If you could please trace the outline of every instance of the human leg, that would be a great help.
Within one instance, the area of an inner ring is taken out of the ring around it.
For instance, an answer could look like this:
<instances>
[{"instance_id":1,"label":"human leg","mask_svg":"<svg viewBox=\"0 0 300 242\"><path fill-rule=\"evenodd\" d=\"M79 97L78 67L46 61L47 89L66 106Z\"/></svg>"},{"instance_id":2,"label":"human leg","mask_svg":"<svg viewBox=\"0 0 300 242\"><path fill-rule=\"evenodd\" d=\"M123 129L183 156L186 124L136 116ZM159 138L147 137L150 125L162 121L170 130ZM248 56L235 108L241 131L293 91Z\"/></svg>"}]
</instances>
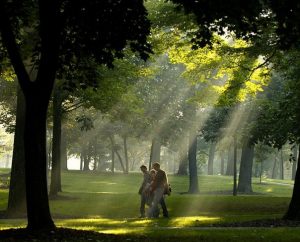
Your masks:
<instances>
[{"instance_id":1,"label":"human leg","mask_svg":"<svg viewBox=\"0 0 300 242\"><path fill-rule=\"evenodd\" d=\"M160 200L160 202L163 212L163 216L165 217L169 217L168 211L166 205L165 200L163 195Z\"/></svg>"},{"instance_id":2,"label":"human leg","mask_svg":"<svg viewBox=\"0 0 300 242\"><path fill-rule=\"evenodd\" d=\"M158 204L159 204L161 199L163 196L163 189L161 188L157 188L154 192L153 200L151 206L149 210L148 217L157 217L157 211L159 211Z\"/></svg>"},{"instance_id":3,"label":"human leg","mask_svg":"<svg viewBox=\"0 0 300 242\"><path fill-rule=\"evenodd\" d=\"M141 196L140 211L140 217L145 217L145 211L146 197L143 193Z\"/></svg>"}]
</instances>

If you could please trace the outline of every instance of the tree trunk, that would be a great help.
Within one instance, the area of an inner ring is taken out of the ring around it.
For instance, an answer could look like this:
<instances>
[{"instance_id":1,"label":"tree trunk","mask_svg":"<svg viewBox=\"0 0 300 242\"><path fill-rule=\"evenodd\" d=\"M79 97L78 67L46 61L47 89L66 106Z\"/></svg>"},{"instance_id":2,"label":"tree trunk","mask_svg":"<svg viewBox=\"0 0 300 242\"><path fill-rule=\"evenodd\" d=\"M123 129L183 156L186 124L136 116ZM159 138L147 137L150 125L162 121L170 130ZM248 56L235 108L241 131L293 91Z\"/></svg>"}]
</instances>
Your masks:
<instances>
[{"instance_id":1,"label":"tree trunk","mask_svg":"<svg viewBox=\"0 0 300 242\"><path fill-rule=\"evenodd\" d=\"M111 158L112 162L111 167L111 172L114 173L115 167L115 145L114 138L113 136L109 136L111 143Z\"/></svg>"},{"instance_id":2,"label":"tree trunk","mask_svg":"<svg viewBox=\"0 0 300 242\"><path fill-rule=\"evenodd\" d=\"M125 163L125 173L128 174L129 170L129 163L128 156L127 141L127 137L126 134L123 138L124 149Z\"/></svg>"},{"instance_id":3,"label":"tree trunk","mask_svg":"<svg viewBox=\"0 0 300 242\"><path fill-rule=\"evenodd\" d=\"M300 156L298 156L298 161L295 179L292 197L289 206L288 210L284 216L284 219L293 220L300 220L300 168L299 170L300 162ZM299 154L300 152L300 145L299 147Z\"/></svg>"},{"instance_id":4,"label":"tree trunk","mask_svg":"<svg viewBox=\"0 0 300 242\"><path fill-rule=\"evenodd\" d=\"M120 162L120 164L124 174L126 174L126 171L123 163L122 158L117 150L115 148L115 152L118 157L118 158Z\"/></svg>"},{"instance_id":5,"label":"tree trunk","mask_svg":"<svg viewBox=\"0 0 300 242\"><path fill-rule=\"evenodd\" d=\"M275 155L275 156L272 172L272 179L276 179L277 175L276 177L277 173L276 169L277 165L277 155Z\"/></svg>"},{"instance_id":6,"label":"tree trunk","mask_svg":"<svg viewBox=\"0 0 300 242\"><path fill-rule=\"evenodd\" d=\"M220 170L220 174L223 175L225 174L225 168L224 170L225 161L224 154L222 151L221 156L221 161Z\"/></svg>"},{"instance_id":7,"label":"tree trunk","mask_svg":"<svg viewBox=\"0 0 300 242\"><path fill-rule=\"evenodd\" d=\"M259 177L260 171L259 166L259 162L256 161L255 163L254 174L255 177Z\"/></svg>"},{"instance_id":8,"label":"tree trunk","mask_svg":"<svg viewBox=\"0 0 300 242\"><path fill-rule=\"evenodd\" d=\"M47 186L47 174L46 126L47 110L53 86L58 63L60 38L62 25L59 16L60 2L40 1L39 4L40 24L41 28L39 30L41 43L40 48L40 56L37 75L35 81L31 80L27 72L24 64L11 27L10 20L3 6L3 2L0 1L1 8L0 21L1 40L6 48L10 59L25 97L26 108L25 115L24 143L25 151L25 173L26 195L28 224L27 228L30 230L50 229L54 229L55 227L50 214Z\"/></svg>"},{"instance_id":9,"label":"tree trunk","mask_svg":"<svg viewBox=\"0 0 300 242\"><path fill-rule=\"evenodd\" d=\"M281 148L280 155L280 179L283 180L284 180L284 162L282 149Z\"/></svg>"},{"instance_id":10,"label":"tree trunk","mask_svg":"<svg viewBox=\"0 0 300 242\"><path fill-rule=\"evenodd\" d=\"M25 175L25 162L24 139L24 134L25 112L25 101L24 96L21 89L18 86L17 97L17 102L16 121L14 139L14 143L13 152L11 173L10 182L8 204L7 211L7 215L9 218L18 217L26 215L26 198Z\"/></svg>"},{"instance_id":11,"label":"tree trunk","mask_svg":"<svg viewBox=\"0 0 300 242\"><path fill-rule=\"evenodd\" d=\"M214 142L212 142L210 146L209 152L208 167L208 175L213 175L213 165L215 153L216 143Z\"/></svg>"},{"instance_id":12,"label":"tree trunk","mask_svg":"<svg viewBox=\"0 0 300 242\"><path fill-rule=\"evenodd\" d=\"M152 167L152 164L155 162L160 162L160 157L161 145L160 138L158 137L156 137L152 139L151 150L149 164L149 171Z\"/></svg>"},{"instance_id":13,"label":"tree trunk","mask_svg":"<svg viewBox=\"0 0 300 242\"><path fill-rule=\"evenodd\" d=\"M293 155L292 170L292 180L295 180L296 171L297 167L297 161L298 157L297 150L297 146L295 143L295 147L293 149Z\"/></svg>"},{"instance_id":14,"label":"tree trunk","mask_svg":"<svg viewBox=\"0 0 300 242\"><path fill-rule=\"evenodd\" d=\"M56 88L54 91L53 100L53 132L52 153L52 161L51 178L50 191L49 195L52 196L57 196L58 192L62 192L61 185L61 137L62 109L62 101L60 95L59 89Z\"/></svg>"},{"instance_id":15,"label":"tree trunk","mask_svg":"<svg viewBox=\"0 0 300 242\"><path fill-rule=\"evenodd\" d=\"M233 196L236 196L237 194L237 138L235 134L234 139L234 148L233 146L234 150L233 169Z\"/></svg>"},{"instance_id":16,"label":"tree trunk","mask_svg":"<svg viewBox=\"0 0 300 242\"><path fill-rule=\"evenodd\" d=\"M80 154L80 169L82 172L83 168L84 158L85 154L83 153L85 153L83 149L82 150Z\"/></svg>"},{"instance_id":17,"label":"tree trunk","mask_svg":"<svg viewBox=\"0 0 300 242\"><path fill-rule=\"evenodd\" d=\"M254 155L254 146L249 143L250 142L246 142L243 144L242 151L241 160L239 177L238 186L238 192L243 193L252 193L252 170Z\"/></svg>"},{"instance_id":18,"label":"tree trunk","mask_svg":"<svg viewBox=\"0 0 300 242\"><path fill-rule=\"evenodd\" d=\"M195 194L199 193L198 177L197 166L197 161L196 157L197 151L197 137L194 133L193 135L190 131L189 140L188 158L189 162L189 188L188 193Z\"/></svg>"},{"instance_id":19,"label":"tree trunk","mask_svg":"<svg viewBox=\"0 0 300 242\"><path fill-rule=\"evenodd\" d=\"M47 187L47 162L46 139L46 122L48 101L37 87L31 94L29 93L25 96L26 100L25 130L24 134L25 142L25 175L26 191L27 205L28 225L28 229L38 230L39 229L51 229L55 227L50 214Z\"/></svg>"},{"instance_id":20,"label":"tree trunk","mask_svg":"<svg viewBox=\"0 0 300 242\"><path fill-rule=\"evenodd\" d=\"M227 162L226 175L229 176L233 176L234 166L234 150L231 145L230 147L229 145L228 150L228 158Z\"/></svg>"},{"instance_id":21,"label":"tree trunk","mask_svg":"<svg viewBox=\"0 0 300 242\"><path fill-rule=\"evenodd\" d=\"M88 171L91 169L89 168L90 160L89 145L88 143L88 147L87 150L85 150L83 158L83 171Z\"/></svg>"},{"instance_id":22,"label":"tree trunk","mask_svg":"<svg viewBox=\"0 0 300 242\"><path fill-rule=\"evenodd\" d=\"M52 168L51 167L52 155L52 144L53 140L51 131L53 130L50 131L50 129L48 129L48 133L47 135L49 142L48 140L47 147L47 161L48 169Z\"/></svg>"},{"instance_id":23,"label":"tree trunk","mask_svg":"<svg viewBox=\"0 0 300 242\"><path fill-rule=\"evenodd\" d=\"M180 175L186 175L188 174L187 170L188 172L188 154L187 145L185 145L179 149L179 168L177 174Z\"/></svg>"},{"instance_id":24,"label":"tree trunk","mask_svg":"<svg viewBox=\"0 0 300 242\"><path fill-rule=\"evenodd\" d=\"M65 171L68 170L67 161L68 160L67 153L67 148L66 135L62 126L61 139L61 169Z\"/></svg>"}]
</instances>

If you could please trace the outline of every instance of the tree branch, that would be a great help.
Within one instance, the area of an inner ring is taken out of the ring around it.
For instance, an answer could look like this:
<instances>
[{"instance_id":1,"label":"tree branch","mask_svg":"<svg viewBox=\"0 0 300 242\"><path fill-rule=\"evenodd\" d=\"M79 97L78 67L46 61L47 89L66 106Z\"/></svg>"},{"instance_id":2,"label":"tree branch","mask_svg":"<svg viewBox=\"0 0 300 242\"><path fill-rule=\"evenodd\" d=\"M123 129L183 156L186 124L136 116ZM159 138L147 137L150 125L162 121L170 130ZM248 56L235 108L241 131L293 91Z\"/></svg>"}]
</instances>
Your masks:
<instances>
[{"instance_id":1,"label":"tree branch","mask_svg":"<svg viewBox=\"0 0 300 242\"><path fill-rule=\"evenodd\" d=\"M72 105L68 107L63 107L63 112L65 113L70 112L82 106L83 106L84 102L85 101L79 101L79 102Z\"/></svg>"},{"instance_id":2,"label":"tree branch","mask_svg":"<svg viewBox=\"0 0 300 242\"><path fill-rule=\"evenodd\" d=\"M25 95L27 93L29 88L32 83L26 69L21 57L19 49L16 42L16 39L12 30L11 24L9 19L6 13L5 8L3 1L0 1L0 31L3 43L6 48L12 65L18 78L18 81Z\"/></svg>"}]
</instances>

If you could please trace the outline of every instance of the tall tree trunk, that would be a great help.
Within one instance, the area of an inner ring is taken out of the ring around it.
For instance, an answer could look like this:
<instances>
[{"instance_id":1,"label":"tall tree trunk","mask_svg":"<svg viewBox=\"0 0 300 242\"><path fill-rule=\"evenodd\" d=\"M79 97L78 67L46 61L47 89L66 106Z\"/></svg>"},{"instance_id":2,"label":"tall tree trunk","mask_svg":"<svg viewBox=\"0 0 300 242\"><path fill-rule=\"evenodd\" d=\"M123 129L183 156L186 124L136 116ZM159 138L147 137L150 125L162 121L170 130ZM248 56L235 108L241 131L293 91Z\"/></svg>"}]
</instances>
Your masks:
<instances>
[{"instance_id":1,"label":"tall tree trunk","mask_svg":"<svg viewBox=\"0 0 300 242\"><path fill-rule=\"evenodd\" d=\"M255 163L254 174L255 177L259 177L259 172L260 174L259 167L259 162L256 161Z\"/></svg>"},{"instance_id":2,"label":"tall tree trunk","mask_svg":"<svg viewBox=\"0 0 300 242\"><path fill-rule=\"evenodd\" d=\"M234 139L234 148L233 146L234 150L233 169L233 196L236 196L237 194L237 138L235 134Z\"/></svg>"},{"instance_id":3,"label":"tall tree trunk","mask_svg":"<svg viewBox=\"0 0 300 242\"><path fill-rule=\"evenodd\" d=\"M213 175L213 166L214 158L215 154L216 144L215 142L212 142L210 146L209 152L208 165L208 175Z\"/></svg>"},{"instance_id":4,"label":"tall tree trunk","mask_svg":"<svg viewBox=\"0 0 300 242\"><path fill-rule=\"evenodd\" d=\"M283 180L284 180L284 165L283 152L281 148L280 155L280 179Z\"/></svg>"},{"instance_id":5,"label":"tall tree trunk","mask_svg":"<svg viewBox=\"0 0 300 242\"><path fill-rule=\"evenodd\" d=\"M85 153L83 149L82 150L80 154L80 169L82 172L83 168L84 160Z\"/></svg>"},{"instance_id":6,"label":"tall tree trunk","mask_svg":"<svg viewBox=\"0 0 300 242\"><path fill-rule=\"evenodd\" d=\"M67 153L67 146L66 135L64 130L62 126L61 137L61 169L65 171L68 170L67 162L68 158Z\"/></svg>"},{"instance_id":7,"label":"tall tree trunk","mask_svg":"<svg viewBox=\"0 0 300 242\"><path fill-rule=\"evenodd\" d=\"M238 192L243 193L252 193L252 170L254 155L254 145L252 145L247 141L248 142L244 142L242 149L241 161L238 185Z\"/></svg>"},{"instance_id":8,"label":"tall tree trunk","mask_svg":"<svg viewBox=\"0 0 300 242\"><path fill-rule=\"evenodd\" d=\"M188 147L187 145L183 145L183 147L180 147L179 152L179 168L177 174L180 175L186 175L188 174L187 170L188 172L188 151L187 147Z\"/></svg>"},{"instance_id":9,"label":"tall tree trunk","mask_svg":"<svg viewBox=\"0 0 300 242\"><path fill-rule=\"evenodd\" d=\"M52 156L52 162L51 177L50 190L49 195L52 196L57 196L58 192L62 192L61 183L61 133L62 127L61 129L62 119L62 102L60 94L60 90L57 88L55 88L53 96L53 129Z\"/></svg>"},{"instance_id":10,"label":"tall tree trunk","mask_svg":"<svg viewBox=\"0 0 300 242\"><path fill-rule=\"evenodd\" d=\"M197 166L197 161L196 157L197 151L197 137L194 133L190 132L189 137L189 147L188 151L189 169L189 188L188 193L195 194L199 193L198 177Z\"/></svg>"},{"instance_id":11,"label":"tall tree trunk","mask_svg":"<svg viewBox=\"0 0 300 242\"><path fill-rule=\"evenodd\" d=\"M127 137L125 134L123 137L124 150L125 162L125 173L128 174L129 172L129 165L128 154L127 141Z\"/></svg>"},{"instance_id":12,"label":"tall tree trunk","mask_svg":"<svg viewBox=\"0 0 300 242\"><path fill-rule=\"evenodd\" d=\"M115 145L114 138L113 136L109 136L111 143L111 158L112 162L111 167L111 172L114 173L115 167Z\"/></svg>"},{"instance_id":13,"label":"tall tree trunk","mask_svg":"<svg viewBox=\"0 0 300 242\"><path fill-rule=\"evenodd\" d=\"M49 204L48 200L47 177L46 173L47 171L46 130L46 123L48 100L43 97L43 93L38 89L29 94L25 95L26 101L25 130L24 135L25 141L25 174L26 192L27 204L28 226L29 229L50 229L55 227L50 214Z\"/></svg>"},{"instance_id":14,"label":"tall tree trunk","mask_svg":"<svg viewBox=\"0 0 300 242\"><path fill-rule=\"evenodd\" d=\"M120 162L120 164L124 174L126 174L126 171L123 163L122 158L117 150L115 148L115 152L118 157L118 158Z\"/></svg>"},{"instance_id":15,"label":"tall tree trunk","mask_svg":"<svg viewBox=\"0 0 300 242\"><path fill-rule=\"evenodd\" d=\"M225 163L224 152L221 152L221 159L220 170L220 174L223 175L225 174L225 170L224 167Z\"/></svg>"},{"instance_id":16,"label":"tall tree trunk","mask_svg":"<svg viewBox=\"0 0 300 242\"><path fill-rule=\"evenodd\" d=\"M86 149L84 153L84 157L82 158L84 158L83 162L84 160L83 165L83 171L88 171L90 170L89 166L90 162L90 155L89 148L90 144L88 144L88 148Z\"/></svg>"},{"instance_id":17,"label":"tall tree trunk","mask_svg":"<svg viewBox=\"0 0 300 242\"><path fill-rule=\"evenodd\" d=\"M159 137L156 137L152 139L151 150L150 154L149 167L149 171L151 168L153 163L156 162L160 162L160 156L161 146L161 142Z\"/></svg>"},{"instance_id":18,"label":"tall tree trunk","mask_svg":"<svg viewBox=\"0 0 300 242\"><path fill-rule=\"evenodd\" d=\"M48 128L48 132L47 136L49 141L47 143L47 159L48 169L52 168L51 167L52 155L52 148L53 150L52 145L53 140L52 135L53 137L52 132L52 130L49 130Z\"/></svg>"},{"instance_id":19,"label":"tall tree trunk","mask_svg":"<svg viewBox=\"0 0 300 242\"><path fill-rule=\"evenodd\" d=\"M25 173L26 195L28 224L27 228L31 230L48 229L56 228L50 214L47 186L47 175L46 177L47 165L46 134L46 122L48 105L53 87L58 63L60 38L62 25L59 18L60 12L60 2L40 1L39 4L40 24L41 27L39 32L41 41L40 50L40 56L38 70L35 81L31 80L27 72L17 45L15 37L11 27L10 20L3 5L3 1L0 1L1 8L0 23L1 40L6 48L10 59L25 97L26 108L25 115L24 143L25 151Z\"/></svg>"},{"instance_id":20,"label":"tall tree trunk","mask_svg":"<svg viewBox=\"0 0 300 242\"><path fill-rule=\"evenodd\" d=\"M228 148L228 157L227 162L226 175L229 176L233 176L234 166L234 150L231 145Z\"/></svg>"},{"instance_id":21,"label":"tall tree trunk","mask_svg":"<svg viewBox=\"0 0 300 242\"><path fill-rule=\"evenodd\" d=\"M298 157L298 161L295 179L292 197L290 202L288 210L284 216L284 219L293 220L300 220L300 168L299 170L300 164L300 154ZM300 145L299 147L299 155L300 153Z\"/></svg>"},{"instance_id":22,"label":"tall tree trunk","mask_svg":"<svg viewBox=\"0 0 300 242\"><path fill-rule=\"evenodd\" d=\"M276 179L277 175L276 177L277 173L277 169L276 171L277 165L277 155L275 155L274 160L272 172L272 177L271 175L272 179Z\"/></svg>"},{"instance_id":23,"label":"tall tree trunk","mask_svg":"<svg viewBox=\"0 0 300 242\"><path fill-rule=\"evenodd\" d=\"M297 167L297 163L298 155L297 153L298 147L295 143L295 147L293 149L293 155L292 170L292 180L295 180L296 171Z\"/></svg>"},{"instance_id":24,"label":"tall tree trunk","mask_svg":"<svg viewBox=\"0 0 300 242\"><path fill-rule=\"evenodd\" d=\"M9 218L22 216L26 215L26 198L25 175L25 162L24 139L24 134L25 112L25 101L24 96L21 89L18 86L17 95L17 102L16 121L14 139L14 143L13 152L11 173L10 182L8 204L7 211L7 215Z\"/></svg>"}]
</instances>

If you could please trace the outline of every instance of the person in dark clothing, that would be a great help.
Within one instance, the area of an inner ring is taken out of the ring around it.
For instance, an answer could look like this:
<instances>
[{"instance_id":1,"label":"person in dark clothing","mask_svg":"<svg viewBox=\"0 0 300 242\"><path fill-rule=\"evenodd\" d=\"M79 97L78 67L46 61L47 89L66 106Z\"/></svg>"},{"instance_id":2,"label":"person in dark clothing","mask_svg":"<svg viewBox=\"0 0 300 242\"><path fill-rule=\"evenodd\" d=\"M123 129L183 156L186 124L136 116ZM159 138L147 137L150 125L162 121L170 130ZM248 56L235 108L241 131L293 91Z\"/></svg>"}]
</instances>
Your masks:
<instances>
[{"instance_id":1,"label":"person in dark clothing","mask_svg":"<svg viewBox=\"0 0 300 242\"><path fill-rule=\"evenodd\" d=\"M145 189L146 191L147 184L150 184L152 179L148 171L147 172L147 167L144 165L143 164L140 168L140 169L143 174L143 181L139 189L138 193L139 193L141 197L140 210L140 216L141 218L145 217L145 205L147 201L147 195Z\"/></svg>"},{"instance_id":2,"label":"person in dark clothing","mask_svg":"<svg viewBox=\"0 0 300 242\"><path fill-rule=\"evenodd\" d=\"M164 171L160 169L160 165L158 162L154 162L152 168L157 171L154 179L150 187L150 192L153 192L153 199L148 215L150 217L155 217L155 213L158 209L158 204L160 204L162 208L164 217L169 217L168 211L166 205L164 198L164 196L166 189L170 189L168 187L168 179L166 174L165 171Z\"/></svg>"}]
</instances>

